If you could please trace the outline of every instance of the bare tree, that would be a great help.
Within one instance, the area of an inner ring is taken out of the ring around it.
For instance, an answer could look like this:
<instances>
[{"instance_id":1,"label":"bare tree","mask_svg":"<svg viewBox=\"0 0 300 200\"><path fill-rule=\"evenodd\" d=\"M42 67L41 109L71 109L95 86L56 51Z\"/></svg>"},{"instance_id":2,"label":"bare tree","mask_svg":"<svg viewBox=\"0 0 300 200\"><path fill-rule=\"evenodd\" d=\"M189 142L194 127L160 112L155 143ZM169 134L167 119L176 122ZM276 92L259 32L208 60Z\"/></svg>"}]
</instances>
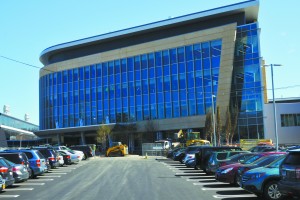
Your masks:
<instances>
[{"instance_id":1,"label":"bare tree","mask_svg":"<svg viewBox=\"0 0 300 200\"><path fill-rule=\"evenodd\" d=\"M104 125L101 125L97 131L97 142L101 143L104 148L108 147L107 146L107 142L109 142L110 135L112 130L111 129L109 126L102 124Z\"/></svg>"},{"instance_id":2,"label":"bare tree","mask_svg":"<svg viewBox=\"0 0 300 200\"><path fill-rule=\"evenodd\" d=\"M237 126L238 120L239 110L237 104L234 108L234 112L232 114L232 123L231 130L230 139L230 143L232 146L232 142L235 132L235 130Z\"/></svg>"},{"instance_id":3,"label":"bare tree","mask_svg":"<svg viewBox=\"0 0 300 200\"><path fill-rule=\"evenodd\" d=\"M211 109L206 113L205 128L204 139L207 140L209 136L211 141L212 142L213 127L212 124L213 126L212 119L212 114Z\"/></svg>"},{"instance_id":4,"label":"bare tree","mask_svg":"<svg viewBox=\"0 0 300 200\"><path fill-rule=\"evenodd\" d=\"M222 130L222 122L220 114L220 108L221 107L217 106L217 111L216 116L217 114L216 119L216 128L218 143L217 141L218 146L221 146L221 142Z\"/></svg>"},{"instance_id":5,"label":"bare tree","mask_svg":"<svg viewBox=\"0 0 300 200\"><path fill-rule=\"evenodd\" d=\"M232 127L231 120L231 116L230 112L229 107L227 107L226 116L226 120L224 128L225 135L226 145L229 145L230 135L231 129L232 131L231 125Z\"/></svg>"}]
</instances>

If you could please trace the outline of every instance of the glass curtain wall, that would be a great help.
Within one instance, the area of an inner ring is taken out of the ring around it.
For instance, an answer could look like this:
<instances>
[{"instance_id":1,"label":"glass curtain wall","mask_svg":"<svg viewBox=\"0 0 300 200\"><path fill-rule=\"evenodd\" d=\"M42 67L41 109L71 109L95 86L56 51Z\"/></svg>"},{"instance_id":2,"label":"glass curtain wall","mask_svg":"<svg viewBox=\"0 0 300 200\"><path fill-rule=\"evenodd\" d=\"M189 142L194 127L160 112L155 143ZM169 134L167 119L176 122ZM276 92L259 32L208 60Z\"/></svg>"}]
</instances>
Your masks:
<instances>
[{"instance_id":1,"label":"glass curtain wall","mask_svg":"<svg viewBox=\"0 0 300 200\"><path fill-rule=\"evenodd\" d=\"M222 43L221 39L210 41L144 54L96 64L49 74L40 78L40 124L41 130L46 129L60 128L92 125L106 123L122 123L139 121L153 119L159 119L174 118L198 115L205 115L212 104L212 94L217 94L219 72Z\"/></svg>"},{"instance_id":2,"label":"glass curtain wall","mask_svg":"<svg viewBox=\"0 0 300 200\"><path fill-rule=\"evenodd\" d=\"M237 34L235 52L234 68L233 75L231 99L232 112L234 111L234 107L237 106L239 110L236 139L258 139L264 138L263 115L263 91L262 78L260 66L259 38L258 23L253 23L251 24L245 25L237 27Z\"/></svg>"}]
</instances>

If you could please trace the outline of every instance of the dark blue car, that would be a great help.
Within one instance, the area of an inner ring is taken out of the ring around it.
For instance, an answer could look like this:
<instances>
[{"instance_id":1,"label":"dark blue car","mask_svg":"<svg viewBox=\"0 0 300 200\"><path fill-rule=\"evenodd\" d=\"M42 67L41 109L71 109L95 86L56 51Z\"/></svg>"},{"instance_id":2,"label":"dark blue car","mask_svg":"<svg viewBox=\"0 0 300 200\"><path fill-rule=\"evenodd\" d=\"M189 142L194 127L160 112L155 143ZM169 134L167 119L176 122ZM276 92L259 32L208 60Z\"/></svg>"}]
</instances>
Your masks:
<instances>
[{"instance_id":1,"label":"dark blue car","mask_svg":"<svg viewBox=\"0 0 300 200\"><path fill-rule=\"evenodd\" d=\"M263 197L263 199L275 200L279 200L284 198L284 197L280 192L278 189L278 183L280 179L279 171L279 167L282 162L286 156L287 155L283 155L278 158L267 166L256 168L248 171L243 174L242 178L239 183L242 188L258 196Z\"/></svg>"}]
</instances>

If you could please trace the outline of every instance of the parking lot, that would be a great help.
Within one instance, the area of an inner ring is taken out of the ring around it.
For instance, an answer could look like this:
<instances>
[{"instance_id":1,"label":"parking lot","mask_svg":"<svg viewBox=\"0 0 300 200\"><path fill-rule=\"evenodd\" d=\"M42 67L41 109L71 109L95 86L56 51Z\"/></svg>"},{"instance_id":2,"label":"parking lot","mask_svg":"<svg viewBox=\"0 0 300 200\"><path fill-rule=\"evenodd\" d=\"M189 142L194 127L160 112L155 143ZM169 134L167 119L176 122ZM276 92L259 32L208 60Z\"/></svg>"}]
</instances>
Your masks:
<instances>
[{"instance_id":1,"label":"parking lot","mask_svg":"<svg viewBox=\"0 0 300 200\"><path fill-rule=\"evenodd\" d=\"M179 177L186 180L188 184L195 186L195 190L199 190L206 194L210 193L211 199L246 199L244 200L259 199L256 195L250 193L237 186L233 186L229 184L216 181L214 175L208 175L201 170L195 170L192 168L188 168L183 164L179 163L178 161L174 161L170 159L158 159L157 161L161 163L165 167L169 169L169 170L173 172L174 176Z\"/></svg>"},{"instance_id":2,"label":"parking lot","mask_svg":"<svg viewBox=\"0 0 300 200\"><path fill-rule=\"evenodd\" d=\"M18 199L24 199L23 197L31 194L27 194L29 193L36 193L37 191L44 190L48 186L54 182L59 182L62 180L71 173L73 173L80 168L81 168L93 159L92 157L91 159L83 161L80 162L75 164L69 165L64 165L63 167L59 167L54 169L51 169L50 171L38 176L37 177L33 179L29 179L25 182L18 183L14 183L12 187L8 187L0 193L0 199L9 199L13 198ZM43 187L45 188L40 188Z\"/></svg>"}]
</instances>

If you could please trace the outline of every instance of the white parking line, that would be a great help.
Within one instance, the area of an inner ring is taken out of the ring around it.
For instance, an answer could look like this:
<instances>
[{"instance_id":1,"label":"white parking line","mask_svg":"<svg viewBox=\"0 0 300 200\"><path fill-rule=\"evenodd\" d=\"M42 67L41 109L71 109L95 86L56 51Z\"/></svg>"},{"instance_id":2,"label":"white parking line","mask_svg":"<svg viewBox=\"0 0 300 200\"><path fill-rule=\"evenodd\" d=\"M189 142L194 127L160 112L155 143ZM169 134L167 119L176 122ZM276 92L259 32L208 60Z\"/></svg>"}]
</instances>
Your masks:
<instances>
[{"instance_id":1,"label":"white parking line","mask_svg":"<svg viewBox=\"0 0 300 200\"><path fill-rule=\"evenodd\" d=\"M72 172L72 170L53 170L49 172L49 174L57 172ZM46 174L48 174L47 172Z\"/></svg>"},{"instance_id":2,"label":"white parking line","mask_svg":"<svg viewBox=\"0 0 300 200\"><path fill-rule=\"evenodd\" d=\"M66 174L68 173L57 172L53 172L50 174Z\"/></svg>"},{"instance_id":3,"label":"white parking line","mask_svg":"<svg viewBox=\"0 0 300 200\"><path fill-rule=\"evenodd\" d=\"M1 193L0 198L16 198L20 196L21 195L2 195Z\"/></svg>"},{"instance_id":4,"label":"white parking line","mask_svg":"<svg viewBox=\"0 0 300 200\"><path fill-rule=\"evenodd\" d=\"M181 178L194 179L195 179L202 180L198 178L207 177L205 176L199 176L195 175L193 176L181 176Z\"/></svg>"},{"instance_id":5,"label":"white parking line","mask_svg":"<svg viewBox=\"0 0 300 200\"><path fill-rule=\"evenodd\" d=\"M245 191L241 188L235 187L231 187L227 188L200 188L205 191L211 190L224 191L228 191L232 190L237 191L237 190L241 190Z\"/></svg>"},{"instance_id":6,"label":"white parking line","mask_svg":"<svg viewBox=\"0 0 300 200\"><path fill-rule=\"evenodd\" d=\"M199 183L201 182L197 183L193 183L193 185L209 185L218 184L218 185L223 184L227 184L229 183L215 182L205 182L207 183L203 182Z\"/></svg>"},{"instance_id":7,"label":"white parking line","mask_svg":"<svg viewBox=\"0 0 300 200\"><path fill-rule=\"evenodd\" d=\"M206 174L204 173L200 173L202 172L198 173L188 173L180 172L180 173L177 171L173 170L173 172L178 172L174 175L178 176L185 175L187 176L192 175L197 175Z\"/></svg>"},{"instance_id":8,"label":"white parking line","mask_svg":"<svg viewBox=\"0 0 300 200\"><path fill-rule=\"evenodd\" d=\"M177 168L171 167L168 169L173 170L183 170L187 168L180 168L182 167Z\"/></svg>"},{"instance_id":9,"label":"white parking line","mask_svg":"<svg viewBox=\"0 0 300 200\"><path fill-rule=\"evenodd\" d=\"M186 181L192 181L190 182L199 181L197 182L204 181L213 181L216 179L186 179Z\"/></svg>"},{"instance_id":10,"label":"white parking line","mask_svg":"<svg viewBox=\"0 0 300 200\"><path fill-rule=\"evenodd\" d=\"M227 198L236 198L251 197L258 197L256 195L252 194L246 194L244 195L213 195L214 198L222 198L220 199Z\"/></svg>"},{"instance_id":11,"label":"white parking line","mask_svg":"<svg viewBox=\"0 0 300 200\"><path fill-rule=\"evenodd\" d=\"M35 188L10 188L3 190L6 191L29 191L30 189L30 191L34 189Z\"/></svg>"},{"instance_id":12,"label":"white parking line","mask_svg":"<svg viewBox=\"0 0 300 200\"><path fill-rule=\"evenodd\" d=\"M26 186L33 185L45 185L45 183L14 183L13 185L19 186L26 185Z\"/></svg>"},{"instance_id":13,"label":"white parking line","mask_svg":"<svg viewBox=\"0 0 300 200\"><path fill-rule=\"evenodd\" d=\"M38 176L38 178L43 178L56 177L62 177L60 176L55 176L49 175L45 175L43 176Z\"/></svg>"},{"instance_id":14,"label":"white parking line","mask_svg":"<svg viewBox=\"0 0 300 200\"><path fill-rule=\"evenodd\" d=\"M28 182L35 182L38 181L36 182L43 181L52 181L55 179L30 179L32 180L28 180Z\"/></svg>"}]
</instances>

